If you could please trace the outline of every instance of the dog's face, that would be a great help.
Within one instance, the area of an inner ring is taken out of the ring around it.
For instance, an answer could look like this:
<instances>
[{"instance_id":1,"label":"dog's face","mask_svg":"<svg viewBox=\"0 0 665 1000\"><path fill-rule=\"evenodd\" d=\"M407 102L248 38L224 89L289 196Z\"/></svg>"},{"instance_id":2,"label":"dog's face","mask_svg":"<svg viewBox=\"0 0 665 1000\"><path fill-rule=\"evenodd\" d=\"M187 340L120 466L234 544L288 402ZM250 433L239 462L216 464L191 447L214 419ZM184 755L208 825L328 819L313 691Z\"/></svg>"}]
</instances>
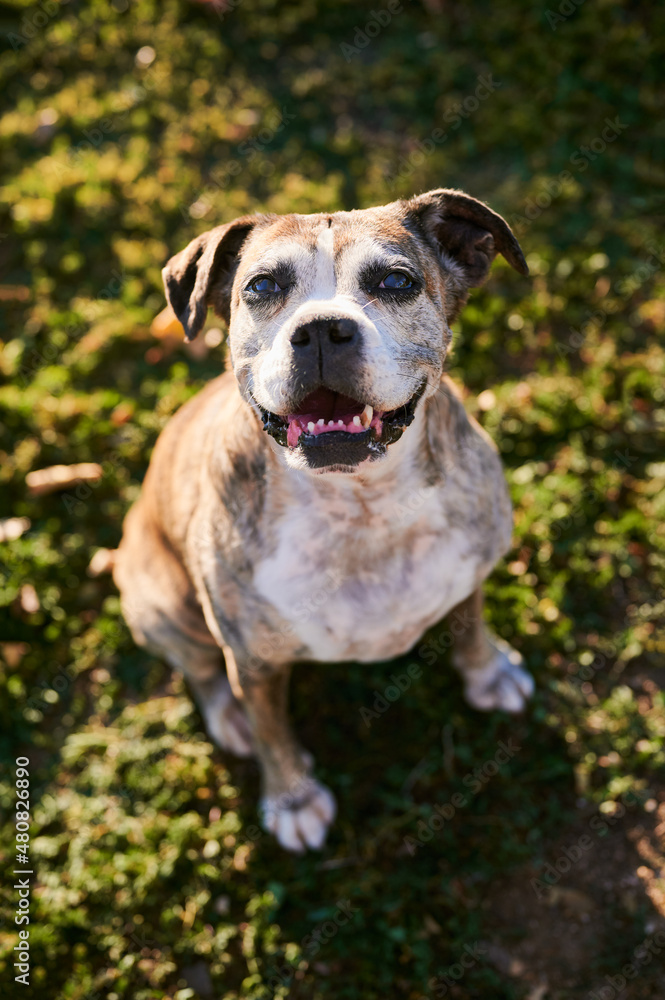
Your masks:
<instances>
[{"instance_id":1,"label":"dog's face","mask_svg":"<svg viewBox=\"0 0 665 1000\"><path fill-rule=\"evenodd\" d=\"M464 303L470 287L483 283L495 254L500 251L519 272L528 272L520 249L505 221L480 202L458 192L442 190L377 208L332 214L246 217L200 236L163 269L167 295L190 340L202 329L208 304L228 320L231 362L243 396L260 413L265 430L278 442L289 465L321 472L353 472L362 464L380 459L412 422L418 405L439 386L451 335L449 325Z\"/></svg>"}]
</instances>

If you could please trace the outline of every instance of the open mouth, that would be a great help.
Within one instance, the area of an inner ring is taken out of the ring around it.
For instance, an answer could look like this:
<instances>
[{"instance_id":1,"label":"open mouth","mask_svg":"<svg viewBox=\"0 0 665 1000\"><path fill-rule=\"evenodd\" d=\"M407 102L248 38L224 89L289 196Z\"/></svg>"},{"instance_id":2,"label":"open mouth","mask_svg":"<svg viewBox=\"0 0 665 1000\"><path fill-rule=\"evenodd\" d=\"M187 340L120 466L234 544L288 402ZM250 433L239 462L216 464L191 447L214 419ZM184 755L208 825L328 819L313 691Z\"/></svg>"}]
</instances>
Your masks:
<instances>
[{"instance_id":1,"label":"open mouth","mask_svg":"<svg viewBox=\"0 0 665 1000\"><path fill-rule=\"evenodd\" d=\"M349 444L354 453L360 453L361 447L365 452L384 453L386 447L398 439L414 419L417 404L425 389L426 379L406 404L390 411L375 410L371 405L324 387L317 389L303 399L295 412L283 416L272 413L259 406L264 428L280 445L293 449L334 448L337 452L340 445Z\"/></svg>"}]
</instances>

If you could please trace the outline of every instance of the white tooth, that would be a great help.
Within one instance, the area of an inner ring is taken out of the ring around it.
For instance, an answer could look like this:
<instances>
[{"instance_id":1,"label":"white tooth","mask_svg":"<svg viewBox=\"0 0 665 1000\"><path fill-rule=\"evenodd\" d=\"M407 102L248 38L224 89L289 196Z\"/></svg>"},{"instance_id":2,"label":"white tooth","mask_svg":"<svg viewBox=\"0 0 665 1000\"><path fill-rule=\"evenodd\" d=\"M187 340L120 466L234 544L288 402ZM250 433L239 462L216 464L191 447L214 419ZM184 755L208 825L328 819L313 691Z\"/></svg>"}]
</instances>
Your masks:
<instances>
[{"instance_id":1,"label":"white tooth","mask_svg":"<svg viewBox=\"0 0 665 1000\"><path fill-rule=\"evenodd\" d=\"M329 428L330 427L334 427L335 426L335 422L332 420L331 419L328 423Z\"/></svg>"},{"instance_id":2,"label":"white tooth","mask_svg":"<svg viewBox=\"0 0 665 1000\"><path fill-rule=\"evenodd\" d=\"M315 426L314 422L311 421L307 423L307 428L310 433L314 431Z\"/></svg>"},{"instance_id":3,"label":"white tooth","mask_svg":"<svg viewBox=\"0 0 665 1000\"><path fill-rule=\"evenodd\" d=\"M341 419L339 420L338 421L338 425L342 427L346 426L345 425L344 421Z\"/></svg>"},{"instance_id":4,"label":"white tooth","mask_svg":"<svg viewBox=\"0 0 665 1000\"><path fill-rule=\"evenodd\" d=\"M353 424L356 426L361 426L361 422L360 417L356 415L356 416L353 417Z\"/></svg>"},{"instance_id":5,"label":"white tooth","mask_svg":"<svg viewBox=\"0 0 665 1000\"><path fill-rule=\"evenodd\" d=\"M366 404L362 413L360 416L360 420L363 426L366 428L370 425L373 417L373 408L370 404Z\"/></svg>"},{"instance_id":6,"label":"white tooth","mask_svg":"<svg viewBox=\"0 0 665 1000\"><path fill-rule=\"evenodd\" d=\"M322 428L325 424L325 420L322 418L321 418L317 421L317 425Z\"/></svg>"}]
</instances>

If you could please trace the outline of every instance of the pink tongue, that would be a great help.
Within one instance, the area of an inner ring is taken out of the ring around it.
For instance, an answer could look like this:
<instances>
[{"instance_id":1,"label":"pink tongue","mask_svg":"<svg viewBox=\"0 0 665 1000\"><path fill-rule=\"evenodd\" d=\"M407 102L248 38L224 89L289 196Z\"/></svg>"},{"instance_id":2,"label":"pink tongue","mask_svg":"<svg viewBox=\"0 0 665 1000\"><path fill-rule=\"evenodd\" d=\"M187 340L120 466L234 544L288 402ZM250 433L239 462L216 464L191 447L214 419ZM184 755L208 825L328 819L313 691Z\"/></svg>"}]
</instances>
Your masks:
<instances>
[{"instance_id":1,"label":"pink tongue","mask_svg":"<svg viewBox=\"0 0 665 1000\"><path fill-rule=\"evenodd\" d=\"M298 440L303 430L296 419L290 419L287 432L287 443L290 448L294 448L297 446Z\"/></svg>"}]
</instances>

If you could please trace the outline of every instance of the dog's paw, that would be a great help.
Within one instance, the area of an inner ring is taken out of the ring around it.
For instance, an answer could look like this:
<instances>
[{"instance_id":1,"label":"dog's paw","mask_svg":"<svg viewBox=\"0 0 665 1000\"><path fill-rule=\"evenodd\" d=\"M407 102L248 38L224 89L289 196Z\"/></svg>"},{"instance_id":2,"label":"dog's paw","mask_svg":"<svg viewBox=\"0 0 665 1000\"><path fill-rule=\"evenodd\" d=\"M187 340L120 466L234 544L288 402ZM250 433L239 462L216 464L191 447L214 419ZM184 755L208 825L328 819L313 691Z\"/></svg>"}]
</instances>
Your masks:
<instances>
[{"instance_id":1,"label":"dog's paw","mask_svg":"<svg viewBox=\"0 0 665 1000\"><path fill-rule=\"evenodd\" d=\"M239 757L250 757L254 755L249 724L243 707L234 696L227 677L220 677L213 691L207 694L206 699L200 699L200 708L208 734L220 748Z\"/></svg>"},{"instance_id":2,"label":"dog's paw","mask_svg":"<svg viewBox=\"0 0 665 1000\"><path fill-rule=\"evenodd\" d=\"M525 707L527 701L533 694L535 685L532 676L524 669L523 660L520 654L507 643L499 638L493 638L494 656L487 666L470 671L464 675L466 700L473 707L482 711L498 709L512 713L521 712Z\"/></svg>"},{"instance_id":3,"label":"dog's paw","mask_svg":"<svg viewBox=\"0 0 665 1000\"><path fill-rule=\"evenodd\" d=\"M309 776L298 780L296 794L287 792L277 797L265 796L261 802L261 815L264 828L275 835L281 846L290 851L301 854L306 848L319 849L323 846L328 829L336 814L336 805L334 797L329 789Z\"/></svg>"}]
</instances>

